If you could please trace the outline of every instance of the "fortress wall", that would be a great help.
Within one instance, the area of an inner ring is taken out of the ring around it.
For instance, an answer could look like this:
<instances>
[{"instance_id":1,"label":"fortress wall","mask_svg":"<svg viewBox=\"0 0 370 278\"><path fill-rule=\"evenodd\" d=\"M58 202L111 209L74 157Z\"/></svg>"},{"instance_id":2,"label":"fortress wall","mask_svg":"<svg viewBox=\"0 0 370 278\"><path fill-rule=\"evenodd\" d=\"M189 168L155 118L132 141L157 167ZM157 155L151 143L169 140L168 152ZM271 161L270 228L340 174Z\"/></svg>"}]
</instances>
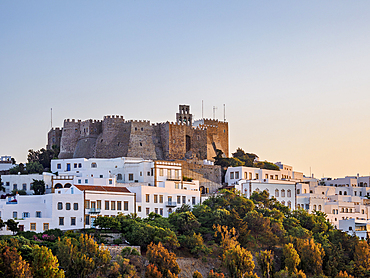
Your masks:
<instances>
[{"instance_id":1,"label":"fortress wall","mask_svg":"<svg viewBox=\"0 0 370 278\"><path fill-rule=\"evenodd\" d=\"M149 121L131 121L131 131L130 136L127 157L138 157L146 159L156 159L156 150L152 135L153 135L153 128Z\"/></svg>"},{"instance_id":2,"label":"fortress wall","mask_svg":"<svg viewBox=\"0 0 370 278\"><path fill-rule=\"evenodd\" d=\"M96 144L94 156L100 158L111 158L118 157L127 156L130 137L131 129L131 123L124 120L122 116L105 116L102 123L102 133L98 136Z\"/></svg>"},{"instance_id":3,"label":"fortress wall","mask_svg":"<svg viewBox=\"0 0 370 278\"><path fill-rule=\"evenodd\" d=\"M60 147L61 140L62 134L62 129L58 128L52 128L48 133L48 143L46 147L47 150L52 149L52 146L55 145L58 147Z\"/></svg>"},{"instance_id":4,"label":"fortress wall","mask_svg":"<svg viewBox=\"0 0 370 278\"><path fill-rule=\"evenodd\" d=\"M73 158L73 156L80 134L80 120L77 121L73 119L73 120L66 119L64 122L60 146L60 153L58 157L62 159L65 158Z\"/></svg>"},{"instance_id":5,"label":"fortress wall","mask_svg":"<svg viewBox=\"0 0 370 278\"><path fill-rule=\"evenodd\" d=\"M180 159L184 157L186 152L186 130L187 126L181 124L171 123L169 124L168 141L168 159Z\"/></svg>"},{"instance_id":6,"label":"fortress wall","mask_svg":"<svg viewBox=\"0 0 370 278\"><path fill-rule=\"evenodd\" d=\"M195 128L190 127L187 129L187 133L191 138L191 151L192 155L202 160L207 158L207 135L206 130Z\"/></svg>"},{"instance_id":7,"label":"fortress wall","mask_svg":"<svg viewBox=\"0 0 370 278\"><path fill-rule=\"evenodd\" d=\"M161 133L162 124L152 124L152 141L155 147L156 159L161 160L165 159L164 158L164 153L163 151L165 147L164 146L165 140L162 140Z\"/></svg>"}]
</instances>

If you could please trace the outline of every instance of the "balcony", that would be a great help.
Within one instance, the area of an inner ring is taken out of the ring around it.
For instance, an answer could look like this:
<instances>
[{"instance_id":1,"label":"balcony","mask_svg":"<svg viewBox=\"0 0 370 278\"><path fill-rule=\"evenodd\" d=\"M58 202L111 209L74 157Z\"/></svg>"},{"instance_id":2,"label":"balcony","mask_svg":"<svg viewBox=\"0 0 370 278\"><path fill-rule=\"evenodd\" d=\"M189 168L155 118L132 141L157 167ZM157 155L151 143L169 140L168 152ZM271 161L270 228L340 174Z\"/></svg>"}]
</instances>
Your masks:
<instances>
[{"instance_id":1,"label":"balcony","mask_svg":"<svg viewBox=\"0 0 370 278\"><path fill-rule=\"evenodd\" d=\"M100 214L101 213L101 209L94 208L90 208L88 211L89 214Z\"/></svg>"},{"instance_id":2,"label":"balcony","mask_svg":"<svg viewBox=\"0 0 370 278\"><path fill-rule=\"evenodd\" d=\"M167 202L165 203L166 207L176 207L177 205L177 203L175 202L169 201L171 202Z\"/></svg>"}]
</instances>

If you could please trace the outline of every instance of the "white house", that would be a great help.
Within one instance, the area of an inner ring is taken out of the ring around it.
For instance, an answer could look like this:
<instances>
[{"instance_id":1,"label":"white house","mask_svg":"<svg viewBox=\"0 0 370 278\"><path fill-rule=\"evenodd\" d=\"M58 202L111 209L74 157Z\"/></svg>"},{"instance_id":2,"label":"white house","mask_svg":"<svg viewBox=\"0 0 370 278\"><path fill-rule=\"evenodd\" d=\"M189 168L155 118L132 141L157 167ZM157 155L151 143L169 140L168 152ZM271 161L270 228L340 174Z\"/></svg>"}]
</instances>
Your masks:
<instances>
[{"instance_id":1,"label":"white house","mask_svg":"<svg viewBox=\"0 0 370 278\"><path fill-rule=\"evenodd\" d=\"M7 171L13 167L16 166L12 163L12 159L11 156L1 156L0 159L0 174L1 172L5 172Z\"/></svg>"},{"instance_id":2,"label":"white house","mask_svg":"<svg viewBox=\"0 0 370 278\"><path fill-rule=\"evenodd\" d=\"M14 190L22 190L26 191L26 193L30 195L34 193L31 189L32 184L34 179L35 180L43 180L45 183L46 191L49 193L52 187L52 180L55 175L45 172L41 174L34 174L20 175L22 174L14 175L3 175L1 176L3 184L5 188L5 193L10 193Z\"/></svg>"},{"instance_id":3,"label":"white house","mask_svg":"<svg viewBox=\"0 0 370 278\"><path fill-rule=\"evenodd\" d=\"M362 240L366 240L369 238L370 226L370 221L368 220L348 219L344 219L346 220L339 220L339 227L338 229L343 231L351 235L354 235L358 237Z\"/></svg>"}]
</instances>

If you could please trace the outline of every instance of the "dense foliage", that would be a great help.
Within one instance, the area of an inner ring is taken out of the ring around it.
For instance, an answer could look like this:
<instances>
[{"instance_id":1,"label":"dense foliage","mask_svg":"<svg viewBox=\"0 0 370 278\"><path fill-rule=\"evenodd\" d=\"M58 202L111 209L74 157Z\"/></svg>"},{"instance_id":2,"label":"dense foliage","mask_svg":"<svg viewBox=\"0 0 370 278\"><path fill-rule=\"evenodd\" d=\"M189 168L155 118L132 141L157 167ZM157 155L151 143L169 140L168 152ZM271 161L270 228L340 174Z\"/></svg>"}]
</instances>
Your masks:
<instances>
[{"instance_id":1,"label":"dense foliage","mask_svg":"<svg viewBox=\"0 0 370 278\"><path fill-rule=\"evenodd\" d=\"M46 266L50 277L64 277L58 271L58 266L62 268L66 277L137 277L145 273L145 277L178 277L181 270L176 261L176 254L187 257L200 257L205 263L210 257L219 260L219 266L208 273L208 277L276 277L370 277L370 248L367 242L337 230L327 221L324 214L319 211L309 215L304 209L292 211L269 196L267 192L254 193L250 200L235 192L225 190L191 209L188 205L179 208L166 219L153 213L142 219L134 215L120 215L116 217L98 217L95 223L100 229L86 232L96 233L95 240L86 234L53 230L40 234L29 232L20 232L15 236L3 236L0 242L0 273L10 277L42 277L40 269ZM99 247L96 241L105 242L104 237L97 232L118 232L122 238L118 241L141 246L142 252L146 252L147 264L139 260L146 260L135 251L127 248L112 261L109 252ZM16 232L14 223L4 222ZM195 277L200 277L200 273L194 273Z\"/></svg>"}]
</instances>

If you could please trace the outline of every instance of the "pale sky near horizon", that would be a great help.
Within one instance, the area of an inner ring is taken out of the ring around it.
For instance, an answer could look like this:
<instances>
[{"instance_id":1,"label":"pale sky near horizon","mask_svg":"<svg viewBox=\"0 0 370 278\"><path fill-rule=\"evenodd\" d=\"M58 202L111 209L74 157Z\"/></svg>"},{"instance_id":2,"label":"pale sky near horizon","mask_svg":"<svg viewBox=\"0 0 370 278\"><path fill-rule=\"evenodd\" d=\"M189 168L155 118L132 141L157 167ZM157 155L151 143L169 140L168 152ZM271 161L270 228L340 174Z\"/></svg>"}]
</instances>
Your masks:
<instances>
[{"instance_id":1,"label":"pale sky near horizon","mask_svg":"<svg viewBox=\"0 0 370 278\"><path fill-rule=\"evenodd\" d=\"M174 121L179 104L189 104L196 119L201 117L201 101L204 100L204 116L211 119L213 106L218 107L216 117L223 120L223 104L226 104L226 118L229 123L230 153L238 147L256 154L263 160L275 162L280 161L307 175L312 171L316 177L343 177L347 175L370 175L369 147L370 93L370 1L362 1L160 1L0 1L0 75L1 130L0 155L11 155L19 162L25 162L28 150L45 147L47 133L50 128L50 108L53 107L53 127L63 126L63 119L102 119L104 115L122 115L127 119L141 119L156 122Z\"/></svg>"}]
</instances>

